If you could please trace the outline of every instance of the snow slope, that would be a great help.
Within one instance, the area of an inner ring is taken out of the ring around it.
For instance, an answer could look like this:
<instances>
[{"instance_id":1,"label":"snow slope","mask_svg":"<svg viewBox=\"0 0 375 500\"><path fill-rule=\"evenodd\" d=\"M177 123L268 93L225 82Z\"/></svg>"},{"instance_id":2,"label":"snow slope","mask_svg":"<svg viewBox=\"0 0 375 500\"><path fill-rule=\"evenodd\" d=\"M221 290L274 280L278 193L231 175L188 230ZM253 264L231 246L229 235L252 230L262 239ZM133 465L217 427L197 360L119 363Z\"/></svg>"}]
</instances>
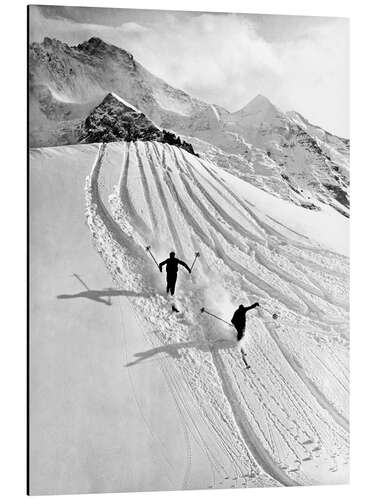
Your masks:
<instances>
[{"instance_id":1,"label":"snow slope","mask_svg":"<svg viewBox=\"0 0 375 500\"><path fill-rule=\"evenodd\" d=\"M88 183L89 223L99 249L112 275L123 286L150 291L149 299L130 298L140 315L147 313L148 323L159 339L167 345L174 343L180 352L178 366L206 414L226 412L224 420L237 426L238 438L264 470L281 484L313 484L319 482L342 482L347 476L348 444L348 389L347 385L348 325L348 259L310 239L323 224L328 234L340 224L345 236L347 222L345 218L328 210L324 221L308 210L287 211L285 202L275 199L227 174L223 176L215 166L169 146L140 142L123 146L123 170L113 194L103 194L97 186L100 179L105 185L107 153L102 145ZM180 273L179 302L185 313L181 321L170 313L170 304L161 293L160 275L143 249L149 242L160 261L173 248L183 260L192 260L195 250L202 254L191 281ZM259 300L262 305L260 316L250 319L247 348L252 369L244 371L236 346L232 345L233 332L201 316L199 310L202 304L228 320L238 303ZM298 233L301 217L306 217L307 234ZM277 310L281 318L275 323L269 314ZM347 251L343 239L334 250ZM224 396L227 402L218 404Z\"/></svg>"},{"instance_id":2,"label":"snow slope","mask_svg":"<svg viewBox=\"0 0 375 500\"><path fill-rule=\"evenodd\" d=\"M97 377L98 384L111 383L111 393L96 395L97 382L90 386L89 397L96 397L104 415L120 422L128 418L128 434L115 446L122 464L134 449L134 440L144 440L145 425L152 427L156 453L163 448L169 457L171 441L164 433L162 420L165 416L180 429L181 448L173 488L240 487L344 483L348 480L349 441L348 404L348 324L349 318L347 237L349 220L325 206L319 213L293 206L180 149L155 142L138 142L53 148L33 151L31 169L40 172L35 181L55 190L40 196L55 208L49 211L44 200L43 216L52 227L57 213L69 211L65 223L70 219L83 230L84 212L82 198L85 194L86 219L96 253L89 246L87 228L82 243L69 237L58 255L66 260L63 265L97 273L100 288L111 286L116 290L110 312L112 329L95 320L106 305L95 304L97 309L84 312L93 328L89 335L83 328L84 345L105 337L105 349L94 354L109 364ZM183 314L171 314L171 303L164 295L164 279L144 249L150 243L159 262L172 250L190 264L197 250L201 255L191 276L180 271L176 298ZM249 314L247 332L243 344L251 368L245 371L234 337L234 330L199 312L202 306L229 321L238 304L259 301L262 308ZM61 310L51 317L47 326L39 315L34 331L40 336L39 345L58 351L66 345L66 337L56 346L49 346L48 326L52 326L62 334L66 315L83 313ZM45 276L56 276L52 283L68 285L56 258L59 242L45 241ZM137 457L153 463L155 474L142 489L167 488L155 480L169 465L144 456L141 447ZM35 310L74 303L46 297L35 287ZM112 446L110 431L94 448L92 481L100 467L99 451ZM111 477L125 492L139 486L131 475L118 477L116 468ZM58 178L78 186L72 195L74 214L67 188L60 191ZM137 397L143 398L138 407L148 416L142 421L131 418ZM133 404L117 407L119 394L133 398ZM148 384L155 378L160 387L156 402ZM76 485L76 491L94 491L98 484ZM99 479L100 491L109 491L110 478ZM78 459L85 460L93 451L84 447ZM35 384L52 372L45 367L33 369L44 371ZM59 428L51 417L46 419L53 433ZM58 365L55 377L63 377L65 364ZM46 442L44 460L54 455ZM134 393L128 386L130 377L138 384ZM34 474L40 478L42 467L37 461ZM38 410L42 402L41 394L34 395ZM100 255L107 272L95 262ZM51 391L56 380L46 378ZM175 407L167 400L171 393L175 399ZM124 323L116 321L116 314L123 315ZM69 465L60 485L69 477ZM125 345L115 341L121 334ZM82 383L77 376L73 387Z\"/></svg>"},{"instance_id":3,"label":"snow slope","mask_svg":"<svg viewBox=\"0 0 375 500\"><path fill-rule=\"evenodd\" d=\"M239 470L228 451L232 436L225 436L219 422L213 429L198 407L196 399L175 366L174 357L178 355L178 347L166 346L150 333L144 319L136 314L128 298L132 290L117 288L94 246L86 221L85 178L89 175L97 153L97 144L31 150L30 159L30 347L30 486L31 494L52 494L162 490L185 488L229 488L250 480L239 476ZM112 188L121 174L123 151L122 145L112 144L107 148L110 155L106 162L106 181ZM276 484L262 473L257 465L248 464L246 470L260 476L251 480L253 485ZM217 439L217 432L222 432L222 440ZM127 363L136 363L127 369Z\"/></svg>"}]
</instances>

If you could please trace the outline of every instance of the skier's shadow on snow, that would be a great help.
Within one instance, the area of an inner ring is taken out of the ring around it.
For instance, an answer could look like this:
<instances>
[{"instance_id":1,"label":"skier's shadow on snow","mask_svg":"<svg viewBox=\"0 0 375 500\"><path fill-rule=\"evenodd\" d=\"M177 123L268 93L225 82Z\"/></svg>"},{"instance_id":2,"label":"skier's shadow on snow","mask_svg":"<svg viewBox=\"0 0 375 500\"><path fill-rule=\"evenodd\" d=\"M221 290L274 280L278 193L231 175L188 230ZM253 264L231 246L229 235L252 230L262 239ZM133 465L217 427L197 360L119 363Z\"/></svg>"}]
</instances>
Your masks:
<instances>
[{"instance_id":1,"label":"skier's shadow on snow","mask_svg":"<svg viewBox=\"0 0 375 500\"><path fill-rule=\"evenodd\" d=\"M180 351L183 349L195 348L204 351L215 351L232 349L236 347L237 343L236 339L231 340L229 339L220 339L211 342L195 341L182 342L173 344L168 344L151 349L143 352L135 353L134 355L137 359L124 365L126 367L130 367L145 361L154 356L165 353L175 359L180 359L181 355Z\"/></svg>"},{"instance_id":2,"label":"skier's shadow on snow","mask_svg":"<svg viewBox=\"0 0 375 500\"><path fill-rule=\"evenodd\" d=\"M57 299L63 299L86 298L104 304L108 306L112 305L112 297L120 296L131 297L147 296L147 294L112 288L106 288L102 290L90 290L90 289L82 278L77 273L73 273L72 277L75 277L86 290L78 293L72 294L62 294L57 296Z\"/></svg>"},{"instance_id":3,"label":"skier's shadow on snow","mask_svg":"<svg viewBox=\"0 0 375 500\"><path fill-rule=\"evenodd\" d=\"M57 296L57 299L63 299L86 298L109 306L112 305L112 297L122 296L129 297L144 297L147 295L144 293L139 293L125 290L121 290L112 288L106 288L102 290L88 290L73 294L62 294Z\"/></svg>"}]
</instances>

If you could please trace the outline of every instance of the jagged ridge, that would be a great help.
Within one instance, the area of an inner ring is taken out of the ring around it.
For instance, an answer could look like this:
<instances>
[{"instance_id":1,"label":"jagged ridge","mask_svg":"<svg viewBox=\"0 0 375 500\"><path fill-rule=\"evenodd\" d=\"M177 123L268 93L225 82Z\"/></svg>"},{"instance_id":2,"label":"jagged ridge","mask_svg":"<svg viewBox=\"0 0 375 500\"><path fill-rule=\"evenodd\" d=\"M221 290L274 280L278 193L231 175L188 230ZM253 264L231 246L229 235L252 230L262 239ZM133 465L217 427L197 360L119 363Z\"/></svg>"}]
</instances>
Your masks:
<instances>
[{"instance_id":1,"label":"jagged ridge","mask_svg":"<svg viewBox=\"0 0 375 500\"><path fill-rule=\"evenodd\" d=\"M155 141L177 146L196 156L198 156L194 151L192 145L183 140L172 132L160 129L143 113L113 93L109 93L104 99L100 105L95 108L80 126L81 130L80 138L80 142L91 143L102 142L106 143L120 141Z\"/></svg>"}]
</instances>

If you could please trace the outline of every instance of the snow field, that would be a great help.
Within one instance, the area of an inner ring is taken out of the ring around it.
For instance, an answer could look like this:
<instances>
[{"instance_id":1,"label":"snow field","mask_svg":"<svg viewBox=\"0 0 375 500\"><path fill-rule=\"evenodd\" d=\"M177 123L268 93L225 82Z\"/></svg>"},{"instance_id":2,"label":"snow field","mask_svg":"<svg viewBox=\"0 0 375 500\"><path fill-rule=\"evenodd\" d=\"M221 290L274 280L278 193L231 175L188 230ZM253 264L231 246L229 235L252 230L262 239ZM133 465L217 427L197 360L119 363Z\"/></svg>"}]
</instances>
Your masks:
<instances>
[{"instance_id":1,"label":"snow field","mask_svg":"<svg viewBox=\"0 0 375 500\"><path fill-rule=\"evenodd\" d=\"M104 199L98 182L106 183L106 164L112 156L111 146L98 145L98 155L87 183L87 217L95 244L117 286L141 294L128 299L144 324L148 339L160 342L174 362L169 364L167 377L184 380L201 410L201 417L218 439L216 444L222 447L235 469L221 478L236 474L244 478L244 486L279 484L313 484L345 482L348 475L348 258L337 253L345 249L345 219L329 208L316 213L293 206L239 180L211 164L168 145L137 142L123 145L122 171L113 193ZM172 250L190 265L197 250L202 254L191 277L181 269L177 285L177 301L184 312L182 316L170 314L170 303L163 294L165 274L161 275L143 248L150 242L159 262ZM244 345L251 369L245 370L233 339L233 330L198 312L203 305L228 321L238 304L256 300L262 304L261 312L249 315L247 336ZM342 230L344 237L337 244L332 235L321 235L316 228L324 225L326 232ZM278 311L280 317L276 322L270 318L272 311Z\"/></svg>"}]
</instances>

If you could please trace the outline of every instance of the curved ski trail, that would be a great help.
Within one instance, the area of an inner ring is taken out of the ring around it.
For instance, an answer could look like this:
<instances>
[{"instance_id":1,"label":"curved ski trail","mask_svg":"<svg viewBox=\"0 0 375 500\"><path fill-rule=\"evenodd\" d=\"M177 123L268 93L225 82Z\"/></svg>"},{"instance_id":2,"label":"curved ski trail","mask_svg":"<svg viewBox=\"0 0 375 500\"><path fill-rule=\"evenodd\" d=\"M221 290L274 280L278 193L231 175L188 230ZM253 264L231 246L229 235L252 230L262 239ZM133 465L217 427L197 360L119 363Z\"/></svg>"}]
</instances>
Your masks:
<instances>
[{"instance_id":1,"label":"curved ski trail","mask_svg":"<svg viewBox=\"0 0 375 500\"><path fill-rule=\"evenodd\" d=\"M335 455L336 474L345 474L345 462L337 459L340 454L347 457L348 449L345 389L347 348L343 345L341 358L331 349L323 349L323 338L331 343L328 323L336 324L344 303L335 293L335 280L331 281L328 294L316 279L302 273L301 264L311 266L314 276L325 269L335 277L338 257L311 244L301 243L302 238L279 226L277 230L258 210L225 185L213 165L166 145L139 142L135 145L124 143L124 168L117 193L112 197L110 214L101 199L98 183L99 175L105 175L104 162L105 146L100 146L87 187L88 219L95 243L115 282L144 295L127 299L149 326L150 335L161 345L182 345L174 365L186 382L199 405L202 416L218 439L222 450L235 462L239 474L248 477L244 484L312 484L319 481L319 468L331 463ZM245 343L252 369L245 371L236 348L213 343L215 339L228 338L228 331L206 318L202 323L198 308L207 301L217 314L228 314L241 302L248 300L249 292L254 299L258 298L267 311L278 310L284 337L262 323L248 319L252 335ZM186 313L181 320L169 313L169 303L160 293L159 277L144 249L146 224L140 213L150 213L154 240L163 251L173 247L185 261L198 248L202 255L190 280L184 272L179 275L177 295ZM129 161L137 162L131 168L141 170L141 187L138 193L130 193L127 185ZM291 252L284 252L283 259L268 252L282 243L298 255L294 264ZM296 342L296 331L300 326L303 337ZM137 196L137 205L128 203L132 195ZM331 366L342 371L342 376L335 376ZM329 398L325 393L328 379L330 386ZM237 204L230 213L230 200ZM129 155L130 148L135 148L136 154ZM288 352L292 341L294 353Z\"/></svg>"}]
</instances>

